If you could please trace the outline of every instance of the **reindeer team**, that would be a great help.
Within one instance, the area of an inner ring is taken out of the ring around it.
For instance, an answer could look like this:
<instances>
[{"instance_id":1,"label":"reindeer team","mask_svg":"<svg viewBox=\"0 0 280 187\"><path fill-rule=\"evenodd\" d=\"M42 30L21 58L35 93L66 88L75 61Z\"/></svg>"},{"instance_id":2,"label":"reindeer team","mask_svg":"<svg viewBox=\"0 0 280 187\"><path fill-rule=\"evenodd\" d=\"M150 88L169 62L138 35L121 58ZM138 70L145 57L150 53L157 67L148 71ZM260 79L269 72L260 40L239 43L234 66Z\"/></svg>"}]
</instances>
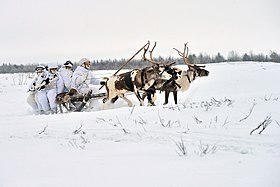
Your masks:
<instances>
[{"instance_id":1,"label":"reindeer team","mask_svg":"<svg viewBox=\"0 0 280 187\"><path fill-rule=\"evenodd\" d=\"M57 107L61 113L63 113L62 105L68 111L70 111L70 105L76 111L83 111L83 109L88 103L92 104L93 99L103 99L103 109L107 109L109 105L115 103L120 98L124 100L130 108L132 106L132 102L125 96L129 93L133 93L139 101L142 107L147 96L149 106L154 106L156 98L156 91L164 92L165 96L165 102L162 104L167 104L170 93L173 93L175 105L178 101L177 95L178 91L187 91L191 83L198 77L208 76L209 72L205 70L205 66L200 66L188 63L188 47L185 43L183 53L174 48L183 59L184 63L188 66L188 70L181 69L175 66L174 67L175 62L164 63L155 61L152 54L156 46L156 42L151 50L149 50L150 42L148 42L129 60L125 63L128 63L135 55L144 50L143 57L142 55L143 61L149 62L151 65L141 69L134 69L125 73L117 74L122 67L112 76L104 78L103 81L99 82L102 87L105 85L106 93L98 93L87 86L89 85L91 78L89 71L89 59L84 58L80 60L81 62L71 77L71 87L69 80L68 92L61 92L57 93L56 98L52 105L47 103L45 105L50 107L45 109L56 109L52 113L57 113ZM43 89L47 86L43 80L42 83L35 86L33 82L32 88L41 88L36 92L37 89L35 89L36 97L34 97L34 92L31 93L29 99L29 103L32 107L40 92L45 93ZM148 50L150 54L149 58L145 57ZM47 82L53 82L49 78L45 78ZM52 66L48 67L51 71ZM58 106L58 107L55 106L55 101ZM47 98L43 101L48 101Z\"/></svg>"},{"instance_id":2,"label":"reindeer team","mask_svg":"<svg viewBox=\"0 0 280 187\"><path fill-rule=\"evenodd\" d=\"M148 105L154 105L156 90L165 91L165 100L164 104L168 104L168 98L171 91L173 93L174 99L175 104L177 104L177 92L181 90L181 91L185 91L189 88L191 83L198 77L208 76L210 71L204 70L205 66L200 66L193 64L188 63L187 57L188 55L188 51L187 42L184 46L184 51L182 52L174 48L183 59L185 64L189 67L187 71L174 66L175 62L171 63L165 63L157 62L153 60L152 53L156 46L156 42L150 53L150 59L147 59L145 55L149 48L150 42L144 50L143 60L151 63L151 66L140 69L135 69L131 71L121 74L113 76L109 78L104 78L107 80L102 84L106 86L107 96L103 101L105 108L108 103L114 103L119 97L123 99L127 102L128 106L132 106L132 102L124 95L129 92L134 92L140 103L140 106L143 106L144 100L147 95L148 101ZM139 92L141 90L143 93L141 97Z\"/></svg>"}]
</instances>

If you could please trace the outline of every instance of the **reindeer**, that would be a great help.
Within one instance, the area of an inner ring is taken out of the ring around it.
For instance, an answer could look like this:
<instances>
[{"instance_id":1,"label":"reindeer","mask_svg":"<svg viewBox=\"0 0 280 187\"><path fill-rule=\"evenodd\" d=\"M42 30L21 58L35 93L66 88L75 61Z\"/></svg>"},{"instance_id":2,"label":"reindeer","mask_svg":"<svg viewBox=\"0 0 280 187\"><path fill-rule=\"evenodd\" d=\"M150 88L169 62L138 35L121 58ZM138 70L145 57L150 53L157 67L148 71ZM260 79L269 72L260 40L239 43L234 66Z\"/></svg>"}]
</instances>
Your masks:
<instances>
[{"instance_id":1,"label":"reindeer","mask_svg":"<svg viewBox=\"0 0 280 187\"><path fill-rule=\"evenodd\" d=\"M144 51L143 60L146 61L147 61L153 64L157 64L162 68L164 72L166 72L170 75L170 79L166 80L162 79L156 79L153 83L153 85L148 88L150 89L145 90L142 95L142 99L144 100L147 95L149 101L149 105L155 106L154 100L155 102L156 98L156 94L155 96L156 90L158 90L163 86L169 82L170 80L177 79L176 74L175 72L174 74L174 69L172 66L177 62L173 62L165 64L166 63L160 62L156 62L153 58L153 54L152 56L153 51L155 48L157 43L155 41L155 43L152 49L149 51L150 55L150 59L146 58L145 53L146 55L147 49L143 49L146 51Z\"/></svg>"},{"instance_id":2,"label":"reindeer","mask_svg":"<svg viewBox=\"0 0 280 187\"><path fill-rule=\"evenodd\" d=\"M56 102L59 107L60 113L63 113L62 106L69 112L70 110L69 106L71 105L71 101L73 97L78 95L78 91L76 89L72 88L68 91L70 92L65 92L58 94L57 94L56 98Z\"/></svg>"},{"instance_id":3,"label":"reindeer","mask_svg":"<svg viewBox=\"0 0 280 187\"><path fill-rule=\"evenodd\" d=\"M143 100L139 92L140 90L145 91L151 92L151 94L155 94L150 88L155 82L155 81L159 79L164 80L169 80L172 76L166 72L165 69L160 66L160 64L150 61L153 65L142 69L134 69L131 71L126 72L118 75L114 75L109 78L105 78L105 81L101 83L106 86L107 97L103 99L104 106L106 106L108 102L114 103L119 97L126 101L129 107L132 107L132 102L124 95L129 92L134 92L142 107L144 104ZM144 53L143 58L146 59L145 54L149 47L148 44L144 49ZM149 103L152 103L150 97L148 97Z\"/></svg>"},{"instance_id":4,"label":"reindeer","mask_svg":"<svg viewBox=\"0 0 280 187\"><path fill-rule=\"evenodd\" d=\"M164 91L165 93L165 101L163 105L168 104L168 100L170 92L173 92L173 95L175 104L177 104L177 94L179 90L183 91L187 91L189 88L191 83L198 77L208 76L209 75L209 71L205 70L205 66L201 66L193 64L188 63L188 59L187 58L188 54L188 50L187 43L184 44L184 49L183 53L178 50L174 48L183 59L184 63L189 66L187 71L186 71L174 66L168 66L167 72L173 76L167 81L157 80L157 81L153 86L153 88L157 90ZM148 92L144 92L142 96L143 100L146 96L150 97Z\"/></svg>"}]
</instances>

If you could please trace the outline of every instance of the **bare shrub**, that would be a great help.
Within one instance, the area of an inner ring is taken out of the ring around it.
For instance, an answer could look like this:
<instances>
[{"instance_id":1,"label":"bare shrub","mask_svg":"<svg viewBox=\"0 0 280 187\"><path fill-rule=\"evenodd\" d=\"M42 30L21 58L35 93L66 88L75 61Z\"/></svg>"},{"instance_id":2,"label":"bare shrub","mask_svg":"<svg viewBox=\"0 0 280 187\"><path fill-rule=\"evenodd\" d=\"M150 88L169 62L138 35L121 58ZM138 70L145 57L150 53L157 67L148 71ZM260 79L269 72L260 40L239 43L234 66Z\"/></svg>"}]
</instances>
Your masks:
<instances>
[{"instance_id":1,"label":"bare shrub","mask_svg":"<svg viewBox=\"0 0 280 187\"><path fill-rule=\"evenodd\" d=\"M48 126L47 124L43 129L44 130L41 130L38 134L40 135L44 133L45 134L46 134L46 130Z\"/></svg>"},{"instance_id":2,"label":"bare shrub","mask_svg":"<svg viewBox=\"0 0 280 187\"><path fill-rule=\"evenodd\" d=\"M210 101L203 101L200 103L200 107L205 109L207 111L213 108L214 107L220 107L225 105L227 106L231 106L233 104L233 100L226 98L218 100L213 97L212 98Z\"/></svg>"},{"instance_id":3,"label":"bare shrub","mask_svg":"<svg viewBox=\"0 0 280 187\"><path fill-rule=\"evenodd\" d=\"M217 145L215 145L203 144L201 140L200 141L200 142L198 146L198 150L194 152L196 153L196 154L200 156L204 156L208 154L214 154L217 150Z\"/></svg>"},{"instance_id":4,"label":"bare shrub","mask_svg":"<svg viewBox=\"0 0 280 187\"><path fill-rule=\"evenodd\" d=\"M271 116L267 116L264 121L260 123L257 127L250 132L250 134L251 136L253 132L262 127L262 130L258 133L261 134L272 121Z\"/></svg>"},{"instance_id":5,"label":"bare shrub","mask_svg":"<svg viewBox=\"0 0 280 187\"><path fill-rule=\"evenodd\" d=\"M169 128L175 125L175 124L179 124L177 125L180 126L180 121L178 120L175 121L169 120L166 122L165 121L163 118L162 119L159 113L159 112L158 110L158 115L160 123L163 127L168 127Z\"/></svg>"},{"instance_id":6,"label":"bare shrub","mask_svg":"<svg viewBox=\"0 0 280 187\"><path fill-rule=\"evenodd\" d=\"M175 144L178 149L178 152L176 149L177 154L180 156L187 156L187 150L186 145L182 137L180 140L181 141L175 142Z\"/></svg>"},{"instance_id":7,"label":"bare shrub","mask_svg":"<svg viewBox=\"0 0 280 187\"><path fill-rule=\"evenodd\" d=\"M81 126L79 127L73 131L73 134L76 134L74 135L78 134L83 133L81 134L86 134L85 131L83 131L81 130L83 126L83 123L79 125Z\"/></svg>"},{"instance_id":8,"label":"bare shrub","mask_svg":"<svg viewBox=\"0 0 280 187\"><path fill-rule=\"evenodd\" d=\"M270 96L265 95L264 98L265 101L272 101L270 100L274 101L278 101L278 97L276 97L272 98L272 94L268 95Z\"/></svg>"},{"instance_id":9,"label":"bare shrub","mask_svg":"<svg viewBox=\"0 0 280 187\"><path fill-rule=\"evenodd\" d=\"M203 122L204 121L200 120L195 116L193 116L194 121L195 119L196 124L199 124Z\"/></svg>"},{"instance_id":10,"label":"bare shrub","mask_svg":"<svg viewBox=\"0 0 280 187\"><path fill-rule=\"evenodd\" d=\"M26 85L28 80L29 78L30 80L30 74L22 73L17 73L12 75L13 84L14 86L17 85Z\"/></svg>"},{"instance_id":11,"label":"bare shrub","mask_svg":"<svg viewBox=\"0 0 280 187\"><path fill-rule=\"evenodd\" d=\"M68 144L73 147L79 149L83 149L84 151L85 147L85 143L82 142L84 142L83 138L81 142L80 142L75 139L72 139L68 141ZM86 143L88 143L87 141Z\"/></svg>"},{"instance_id":12,"label":"bare shrub","mask_svg":"<svg viewBox=\"0 0 280 187\"><path fill-rule=\"evenodd\" d=\"M246 115L245 116L245 117L240 120L239 121L239 122L243 122L242 121L247 119L251 114L256 104L257 103L253 103L253 105L250 109L248 114Z\"/></svg>"},{"instance_id":13,"label":"bare shrub","mask_svg":"<svg viewBox=\"0 0 280 187\"><path fill-rule=\"evenodd\" d=\"M129 132L125 129L117 116L116 116L118 123L114 125L116 126L120 126L122 129L124 133L125 134L129 134Z\"/></svg>"},{"instance_id":14,"label":"bare shrub","mask_svg":"<svg viewBox=\"0 0 280 187\"><path fill-rule=\"evenodd\" d=\"M276 124L280 127L280 125L278 121L276 120L275 119Z\"/></svg>"},{"instance_id":15,"label":"bare shrub","mask_svg":"<svg viewBox=\"0 0 280 187\"><path fill-rule=\"evenodd\" d=\"M147 121L145 120L140 116L138 116L139 120L135 119L134 122L136 124L140 124L144 130L146 133L147 131L145 127L146 123L147 125Z\"/></svg>"},{"instance_id":16,"label":"bare shrub","mask_svg":"<svg viewBox=\"0 0 280 187\"><path fill-rule=\"evenodd\" d=\"M224 123L221 125L224 126L229 123L228 119L228 115L225 119Z\"/></svg>"}]
</instances>

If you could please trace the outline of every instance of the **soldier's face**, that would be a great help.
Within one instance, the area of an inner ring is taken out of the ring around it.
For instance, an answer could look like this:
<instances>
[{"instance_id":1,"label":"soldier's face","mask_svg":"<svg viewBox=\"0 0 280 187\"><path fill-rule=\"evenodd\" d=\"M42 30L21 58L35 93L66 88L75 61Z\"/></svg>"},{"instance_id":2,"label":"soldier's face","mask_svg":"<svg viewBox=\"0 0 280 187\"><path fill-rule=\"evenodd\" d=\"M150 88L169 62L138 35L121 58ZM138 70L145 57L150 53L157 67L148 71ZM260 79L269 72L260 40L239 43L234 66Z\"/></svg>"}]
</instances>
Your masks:
<instances>
[{"instance_id":1,"label":"soldier's face","mask_svg":"<svg viewBox=\"0 0 280 187\"><path fill-rule=\"evenodd\" d=\"M51 68L50 71L50 73L55 74L57 72L57 68Z\"/></svg>"},{"instance_id":2,"label":"soldier's face","mask_svg":"<svg viewBox=\"0 0 280 187\"><path fill-rule=\"evenodd\" d=\"M91 68L90 67L90 63L91 65L90 61L86 61L84 64L87 69Z\"/></svg>"}]
</instances>

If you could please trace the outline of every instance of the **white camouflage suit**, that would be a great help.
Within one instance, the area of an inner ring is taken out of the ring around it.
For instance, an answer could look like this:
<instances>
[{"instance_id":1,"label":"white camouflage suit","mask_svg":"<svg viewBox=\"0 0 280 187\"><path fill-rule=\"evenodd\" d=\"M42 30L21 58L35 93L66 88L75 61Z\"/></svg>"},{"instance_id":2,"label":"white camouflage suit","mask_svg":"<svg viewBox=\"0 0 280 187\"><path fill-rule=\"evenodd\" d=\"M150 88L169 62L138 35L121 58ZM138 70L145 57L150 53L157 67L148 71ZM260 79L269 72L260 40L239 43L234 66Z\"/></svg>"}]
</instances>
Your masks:
<instances>
[{"instance_id":1,"label":"white camouflage suit","mask_svg":"<svg viewBox=\"0 0 280 187\"><path fill-rule=\"evenodd\" d=\"M61 76L58 72L54 73L52 73L49 71L48 70L48 74L45 79L45 80L49 79L49 83L46 84L45 88L42 89L37 92L39 102L45 114L55 113L57 112L56 95L63 92L64 88L63 80Z\"/></svg>"},{"instance_id":2,"label":"white camouflage suit","mask_svg":"<svg viewBox=\"0 0 280 187\"><path fill-rule=\"evenodd\" d=\"M40 65L36 67L36 68L40 69L40 72L36 72L36 70L35 71L36 73L35 76L30 83L28 89L29 94L27 98L27 103L32 107L34 115L35 114L40 114L43 110L40 104L39 105L37 90L38 92L38 89L41 85L42 82L45 78L47 74L46 70L45 72L45 67L41 65Z\"/></svg>"},{"instance_id":3,"label":"white camouflage suit","mask_svg":"<svg viewBox=\"0 0 280 187\"><path fill-rule=\"evenodd\" d=\"M71 78L73 73L72 70L68 69L67 69L63 66L59 69L59 73L61 76L63 81L64 87L63 92L68 92L71 88Z\"/></svg>"},{"instance_id":4,"label":"white camouflage suit","mask_svg":"<svg viewBox=\"0 0 280 187\"><path fill-rule=\"evenodd\" d=\"M79 61L79 65L75 70L72 76L71 83L71 87L76 89L80 92L79 93L85 94L92 90L92 93L98 93L99 91L97 88L93 87L93 84L99 84L100 81L94 78L93 74L92 73L89 69L89 67L85 67L83 63L90 60L86 58L84 58ZM91 100L88 108L91 109L98 110L99 108L99 104L97 100Z\"/></svg>"}]
</instances>

